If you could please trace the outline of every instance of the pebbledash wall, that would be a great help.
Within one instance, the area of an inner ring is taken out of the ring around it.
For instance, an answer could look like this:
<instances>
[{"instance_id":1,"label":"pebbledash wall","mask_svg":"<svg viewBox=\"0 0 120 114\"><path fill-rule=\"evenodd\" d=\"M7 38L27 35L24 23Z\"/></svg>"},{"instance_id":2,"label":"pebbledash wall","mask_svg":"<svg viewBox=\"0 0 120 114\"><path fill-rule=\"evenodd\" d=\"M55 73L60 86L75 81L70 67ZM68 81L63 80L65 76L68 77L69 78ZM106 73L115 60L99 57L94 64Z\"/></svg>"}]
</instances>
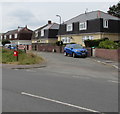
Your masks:
<instances>
[{"instance_id":1,"label":"pebbledash wall","mask_svg":"<svg viewBox=\"0 0 120 114\"><path fill-rule=\"evenodd\" d=\"M111 60L119 61L120 63L120 48L118 49L100 49L96 48L95 51L95 57L98 57Z\"/></svg>"}]
</instances>

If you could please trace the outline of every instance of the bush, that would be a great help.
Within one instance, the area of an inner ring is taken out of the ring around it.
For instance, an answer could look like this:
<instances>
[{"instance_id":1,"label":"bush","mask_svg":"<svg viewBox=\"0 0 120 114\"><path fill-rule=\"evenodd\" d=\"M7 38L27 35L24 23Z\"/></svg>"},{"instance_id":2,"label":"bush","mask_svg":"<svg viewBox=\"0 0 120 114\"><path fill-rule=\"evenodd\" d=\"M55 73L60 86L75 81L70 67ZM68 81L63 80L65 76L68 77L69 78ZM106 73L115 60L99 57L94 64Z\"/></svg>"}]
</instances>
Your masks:
<instances>
[{"instance_id":1,"label":"bush","mask_svg":"<svg viewBox=\"0 0 120 114\"><path fill-rule=\"evenodd\" d=\"M63 42L61 41L57 41L56 44L58 46L62 46L63 44Z\"/></svg>"},{"instance_id":2,"label":"bush","mask_svg":"<svg viewBox=\"0 0 120 114\"><path fill-rule=\"evenodd\" d=\"M107 38L103 38L101 39L93 40L89 40L89 39L84 41L86 47L98 47L100 43L100 42L105 41L110 39Z\"/></svg>"},{"instance_id":3,"label":"bush","mask_svg":"<svg viewBox=\"0 0 120 114\"><path fill-rule=\"evenodd\" d=\"M10 44L10 41L8 40L2 40L2 45L4 46L6 44Z\"/></svg>"},{"instance_id":4,"label":"bush","mask_svg":"<svg viewBox=\"0 0 120 114\"><path fill-rule=\"evenodd\" d=\"M100 42L99 46L100 48L111 49L117 49L119 47L118 43L116 43L113 41L109 40L105 40L105 41Z\"/></svg>"}]
</instances>

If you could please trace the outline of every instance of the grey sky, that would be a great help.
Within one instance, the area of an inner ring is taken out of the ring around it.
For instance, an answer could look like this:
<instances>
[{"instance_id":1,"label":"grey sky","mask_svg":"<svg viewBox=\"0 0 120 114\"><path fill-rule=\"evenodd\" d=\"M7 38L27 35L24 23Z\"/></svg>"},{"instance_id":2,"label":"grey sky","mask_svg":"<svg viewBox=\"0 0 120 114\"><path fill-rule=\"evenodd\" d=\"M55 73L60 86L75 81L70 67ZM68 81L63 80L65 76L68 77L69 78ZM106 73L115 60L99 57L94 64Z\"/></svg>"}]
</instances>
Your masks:
<instances>
[{"instance_id":1,"label":"grey sky","mask_svg":"<svg viewBox=\"0 0 120 114\"><path fill-rule=\"evenodd\" d=\"M23 26L28 25L29 28L33 30L37 29L37 28L46 24L48 20L52 20L50 21L59 23L59 19L60 18L56 17L56 13L57 14L61 15L62 19L62 21L65 21L78 15L85 12L86 8L90 11L100 10L106 12L108 11L109 7L115 4L117 4L117 2L13 2L9 3L8 2L4 3L1 3L2 8L2 12L0 9L1 14L0 15L2 17L0 21L2 21L2 25L1 32L5 32L12 29L16 29L19 26Z\"/></svg>"}]
</instances>

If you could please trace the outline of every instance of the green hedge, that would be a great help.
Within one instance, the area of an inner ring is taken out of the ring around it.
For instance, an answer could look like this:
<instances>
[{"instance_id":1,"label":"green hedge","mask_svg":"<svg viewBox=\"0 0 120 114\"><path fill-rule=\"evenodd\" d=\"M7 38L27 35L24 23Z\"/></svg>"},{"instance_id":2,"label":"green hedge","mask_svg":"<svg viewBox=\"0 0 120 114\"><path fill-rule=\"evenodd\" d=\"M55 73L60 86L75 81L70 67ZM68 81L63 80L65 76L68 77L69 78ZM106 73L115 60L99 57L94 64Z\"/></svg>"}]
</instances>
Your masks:
<instances>
[{"instance_id":1,"label":"green hedge","mask_svg":"<svg viewBox=\"0 0 120 114\"><path fill-rule=\"evenodd\" d=\"M99 48L112 49L118 49L116 48L120 47L120 42L118 43L114 43L116 42L109 40L104 41L100 42L99 47Z\"/></svg>"},{"instance_id":2,"label":"green hedge","mask_svg":"<svg viewBox=\"0 0 120 114\"><path fill-rule=\"evenodd\" d=\"M109 39L107 38L102 38L104 39L91 40L85 40L84 42L86 47L98 47L100 43L101 42Z\"/></svg>"}]
</instances>

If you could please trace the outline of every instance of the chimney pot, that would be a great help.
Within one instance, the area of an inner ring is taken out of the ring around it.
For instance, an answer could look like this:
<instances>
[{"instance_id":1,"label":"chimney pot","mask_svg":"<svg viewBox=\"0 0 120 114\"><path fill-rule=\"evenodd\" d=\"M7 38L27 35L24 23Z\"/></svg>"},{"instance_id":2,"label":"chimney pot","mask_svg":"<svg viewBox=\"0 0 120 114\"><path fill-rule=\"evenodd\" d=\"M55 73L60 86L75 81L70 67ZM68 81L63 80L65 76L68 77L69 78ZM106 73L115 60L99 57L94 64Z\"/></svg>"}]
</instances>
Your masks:
<instances>
[{"instance_id":1,"label":"chimney pot","mask_svg":"<svg viewBox=\"0 0 120 114\"><path fill-rule=\"evenodd\" d=\"M52 23L51 20L48 20L48 24L51 24Z\"/></svg>"}]
</instances>

